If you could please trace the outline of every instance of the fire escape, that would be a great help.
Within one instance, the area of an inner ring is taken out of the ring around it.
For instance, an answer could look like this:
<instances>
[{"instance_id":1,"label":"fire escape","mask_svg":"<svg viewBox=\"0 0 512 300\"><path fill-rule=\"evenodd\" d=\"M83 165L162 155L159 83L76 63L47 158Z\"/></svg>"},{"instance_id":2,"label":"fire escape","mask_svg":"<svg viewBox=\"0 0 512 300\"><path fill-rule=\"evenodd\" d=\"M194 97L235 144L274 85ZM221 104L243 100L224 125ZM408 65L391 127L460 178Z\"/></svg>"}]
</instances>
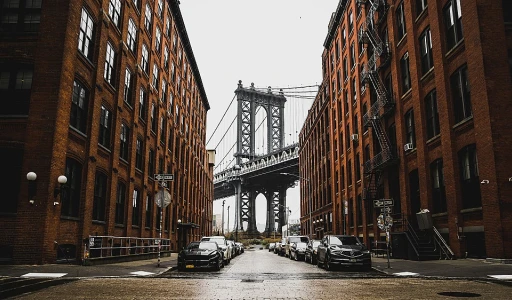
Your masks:
<instances>
[{"instance_id":1,"label":"fire escape","mask_svg":"<svg viewBox=\"0 0 512 300\"><path fill-rule=\"evenodd\" d=\"M389 63L391 57L388 43L383 42L379 35L378 29L380 24L384 22L388 7L386 0L360 0L360 4L367 6L368 12L363 26L363 30L360 31L358 37L361 42L367 45L367 50L372 49L368 62L364 66L361 76L362 83L371 85L377 96L377 100L373 103L368 111L363 117L363 125L366 127L372 127L374 136L376 137L379 143L381 151L364 163L364 172L367 176L368 180L368 184L365 190L365 199L370 203L381 196L378 191L381 180L381 176L384 169L397 161L397 156L392 147L381 120L381 110L384 116L392 112L394 107L394 103L386 89L379 74L379 70Z\"/></svg>"}]
</instances>

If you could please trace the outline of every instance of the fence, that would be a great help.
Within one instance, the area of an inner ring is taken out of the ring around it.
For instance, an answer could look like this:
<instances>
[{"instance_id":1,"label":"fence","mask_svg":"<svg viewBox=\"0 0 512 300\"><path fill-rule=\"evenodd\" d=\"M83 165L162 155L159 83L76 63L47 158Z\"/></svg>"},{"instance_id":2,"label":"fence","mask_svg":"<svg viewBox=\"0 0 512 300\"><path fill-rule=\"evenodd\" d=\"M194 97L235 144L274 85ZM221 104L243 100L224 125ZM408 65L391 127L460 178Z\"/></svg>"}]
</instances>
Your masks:
<instances>
[{"instance_id":1,"label":"fence","mask_svg":"<svg viewBox=\"0 0 512 300\"><path fill-rule=\"evenodd\" d=\"M105 236L89 236L85 249L84 258L106 258L118 256L125 256L152 253L158 253L160 248L160 252L167 252L171 251L171 244L170 239L146 238L127 237Z\"/></svg>"}]
</instances>

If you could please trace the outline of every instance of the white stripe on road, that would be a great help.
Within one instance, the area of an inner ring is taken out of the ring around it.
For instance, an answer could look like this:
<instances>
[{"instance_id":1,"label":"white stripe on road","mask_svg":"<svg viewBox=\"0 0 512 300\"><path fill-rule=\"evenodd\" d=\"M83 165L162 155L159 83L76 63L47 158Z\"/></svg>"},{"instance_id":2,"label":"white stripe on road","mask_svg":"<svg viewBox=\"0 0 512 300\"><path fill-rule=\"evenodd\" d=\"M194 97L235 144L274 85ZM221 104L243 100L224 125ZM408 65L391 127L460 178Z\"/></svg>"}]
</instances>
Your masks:
<instances>
[{"instance_id":1,"label":"white stripe on road","mask_svg":"<svg viewBox=\"0 0 512 300\"><path fill-rule=\"evenodd\" d=\"M135 272L131 272L130 274L138 276L146 276L153 275L156 273L141 271L137 271Z\"/></svg>"},{"instance_id":2,"label":"white stripe on road","mask_svg":"<svg viewBox=\"0 0 512 300\"><path fill-rule=\"evenodd\" d=\"M401 272L397 273L393 273L393 275L402 276L412 276L419 275L419 273L407 272Z\"/></svg>"},{"instance_id":3,"label":"white stripe on road","mask_svg":"<svg viewBox=\"0 0 512 300\"><path fill-rule=\"evenodd\" d=\"M68 273L28 273L21 276L22 277L29 278L33 277L44 278L56 278L65 276Z\"/></svg>"},{"instance_id":4,"label":"white stripe on road","mask_svg":"<svg viewBox=\"0 0 512 300\"><path fill-rule=\"evenodd\" d=\"M505 280L512 280L512 275L488 275L488 276L496 279Z\"/></svg>"}]
</instances>

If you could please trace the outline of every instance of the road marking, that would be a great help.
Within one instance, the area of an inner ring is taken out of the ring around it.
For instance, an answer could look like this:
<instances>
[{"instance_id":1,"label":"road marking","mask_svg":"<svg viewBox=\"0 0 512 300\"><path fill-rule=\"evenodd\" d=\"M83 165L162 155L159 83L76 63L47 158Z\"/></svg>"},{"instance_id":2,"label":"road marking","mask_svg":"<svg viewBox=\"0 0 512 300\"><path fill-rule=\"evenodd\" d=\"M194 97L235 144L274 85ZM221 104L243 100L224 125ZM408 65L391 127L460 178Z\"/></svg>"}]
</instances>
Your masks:
<instances>
[{"instance_id":1,"label":"road marking","mask_svg":"<svg viewBox=\"0 0 512 300\"><path fill-rule=\"evenodd\" d=\"M397 273L393 273L393 275L402 276L412 276L419 275L419 273L407 272L401 272Z\"/></svg>"},{"instance_id":2,"label":"road marking","mask_svg":"<svg viewBox=\"0 0 512 300\"><path fill-rule=\"evenodd\" d=\"M68 273L28 273L21 276L22 277L29 278L29 277L48 278L56 278L65 276Z\"/></svg>"},{"instance_id":3,"label":"road marking","mask_svg":"<svg viewBox=\"0 0 512 300\"><path fill-rule=\"evenodd\" d=\"M512 275L488 275L488 276L496 279L505 280L512 280Z\"/></svg>"},{"instance_id":4,"label":"road marking","mask_svg":"<svg viewBox=\"0 0 512 300\"><path fill-rule=\"evenodd\" d=\"M135 272L131 272L130 274L138 276L146 276L153 275L156 273L141 271L137 271Z\"/></svg>"}]
</instances>

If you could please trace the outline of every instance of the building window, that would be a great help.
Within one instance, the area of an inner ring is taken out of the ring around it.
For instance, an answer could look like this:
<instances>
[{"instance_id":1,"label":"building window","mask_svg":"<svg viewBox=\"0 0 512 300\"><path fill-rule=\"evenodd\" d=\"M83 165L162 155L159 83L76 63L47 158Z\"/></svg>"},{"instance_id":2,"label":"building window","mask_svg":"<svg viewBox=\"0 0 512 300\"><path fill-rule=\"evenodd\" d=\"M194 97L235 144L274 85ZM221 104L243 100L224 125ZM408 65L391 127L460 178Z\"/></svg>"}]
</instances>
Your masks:
<instances>
[{"instance_id":1,"label":"building window","mask_svg":"<svg viewBox=\"0 0 512 300\"><path fill-rule=\"evenodd\" d=\"M466 64L460 68L450 77L450 81L452 93L452 99L455 116L455 123L458 123L472 116L472 109L470 95L470 90L468 78L467 68Z\"/></svg>"},{"instance_id":2,"label":"building window","mask_svg":"<svg viewBox=\"0 0 512 300\"><path fill-rule=\"evenodd\" d=\"M352 81L351 88L352 88L353 98L353 104L356 104L357 102L358 91L357 90L357 79L354 77Z\"/></svg>"},{"instance_id":3,"label":"building window","mask_svg":"<svg viewBox=\"0 0 512 300\"><path fill-rule=\"evenodd\" d=\"M157 11L157 15L158 15L161 20L163 16L163 0L158 0Z\"/></svg>"},{"instance_id":4,"label":"building window","mask_svg":"<svg viewBox=\"0 0 512 300\"><path fill-rule=\"evenodd\" d=\"M154 89L158 90L158 80L159 72L157 64L155 63L153 67L153 74L152 81L152 85Z\"/></svg>"},{"instance_id":5,"label":"building window","mask_svg":"<svg viewBox=\"0 0 512 300\"><path fill-rule=\"evenodd\" d=\"M156 118L155 116L156 112L156 108L154 103L152 103L151 112L151 131L156 132Z\"/></svg>"},{"instance_id":6,"label":"building window","mask_svg":"<svg viewBox=\"0 0 512 300\"><path fill-rule=\"evenodd\" d=\"M120 158L126 161L128 161L129 140L129 129L125 124L121 124L120 139Z\"/></svg>"},{"instance_id":7,"label":"building window","mask_svg":"<svg viewBox=\"0 0 512 300\"><path fill-rule=\"evenodd\" d=\"M411 143L414 149L416 147L415 140L415 129L414 116L413 109L410 109L406 112L405 117L406 137L406 143Z\"/></svg>"},{"instance_id":8,"label":"building window","mask_svg":"<svg viewBox=\"0 0 512 300\"><path fill-rule=\"evenodd\" d=\"M348 64L346 55L343 59L343 67L344 79L345 81L348 80Z\"/></svg>"},{"instance_id":9,"label":"building window","mask_svg":"<svg viewBox=\"0 0 512 300\"><path fill-rule=\"evenodd\" d=\"M39 30L41 11L41 7L42 1L40 0L23 1L15 0L8 1L4 0L2 5L0 0L0 7L3 7L0 11L0 32L8 33L23 32L25 33L30 32L36 32Z\"/></svg>"},{"instance_id":10,"label":"building window","mask_svg":"<svg viewBox=\"0 0 512 300\"><path fill-rule=\"evenodd\" d=\"M12 148L8 146L6 147L0 147L0 164L2 167L0 171L0 175L2 176L2 180L0 180L0 188L2 191L2 199L0 202L0 214L6 213L7 214L16 214L20 199L20 188L22 185L22 180L24 181L27 179L22 179L23 161L24 152L23 149ZM31 185L28 190L30 194L27 196L33 195L37 197L35 194L35 184L33 190ZM27 199L21 201L27 201L34 198L26 198Z\"/></svg>"},{"instance_id":11,"label":"building window","mask_svg":"<svg viewBox=\"0 0 512 300\"><path fill-rule=\"evenodd\" d=\"M111 124L111 113L106 107L102 105L101 110L100 120L99 133L99 144L103 146L108 149L110 149L111 145L110 146Z\"/></svg>"},{"instance_id":12,"label":"building window","mask_svg":"<svg viewBox=\"0 0 512 300\"><path fill-rule=\"evenodd\" d=\"M475 144L472 144L465 147L458 152L458 156L459 162L461 183L462 201L463 209L470 208L482 207L479 174L478 162L477 157L477 153Z\"/></svg>"},{"instance_id":13,"label":"building window","mask_svg":"<svg viewBox=\"0 0 512 300\"><path fill-rule=\"evenodd\" d=\"M358 226L362 226L363 222L363 213L362 202L362 198L360 194L357 197L356 210L357 208L357 219L356 221Z\"/></svg>"},{"instance_id":14,"label":"building window","mask_svg":"<svg viewBox=\"0 0 512 300\"><path fill-rule=\"evenodd\" d=\"M402 85L402 94L404 94L411 89L411 81L409 67L409 56L407 52L406 52L400 61Z\"/></svg>"},{"instance_id":15,"label":"building window","mask_svg":"<svg viewBox=\"0 0 512 300\"><path fill-rule=\"evenodd\" d=\"M170 37L171 31L171 19L169 15L168 14L166 21L165 33L167 37Z\"/></svg>"},{"instance_id":16,"label":"building window","mask_svg":"<svg viewBox=\"0 0 512 300\"><path fill-rule=\"evenodd\" d=\"M150 195L148 194L146 198L145 215L145 227L148 228L152 228L151 218L152 216L152 212L153 202Z\"/></svg>"},{"instance_id":17,"label":"building window","mask_svg":"<svg viewBox=\"0 0 512 300\"><path fill-rule=\"evenodd\" d=\"M130 18L128 23L128 27L127 42L128 47L132 53L135 53L137 37L137 28L133 20L133 19Z\"/></svg>"},{"instance_id":18,"label":"building window","mask_svg":"<svg viewBox=\"0 0 512 300\"><path fill-rule=\"evenodd\" d=\"M416 16L419 16L427 7L427 0L416 0Z\"/></svg>"},{"instance_id":19,"label":"building window","mask_svg":"<svg viewBox=\"0 0 512 300\"><path fill-rule=\"evenodd\" d=\"M161 94L160 101L165 104L167 100L167 83L163 78L161 86Z\"/></svg>"},{"instance_id":20,"label":"building window","mask_svg":"<svg viewBox=\"0 0 512 300\"><path fill-rule=\"evenodd\" d=\"M147 74L149 71L149 54L147 46L144 43L142 46L141 65L142 70Z\"/></svg>"},{"instance_id":21,"label":"building window","mask_svg":"<svg viewBox=\"0 0 512 300\"><path fill-rule=\"evenodd\" d=\"M114 49L110 42L107 42L106 56L105 61L104 78L110 85L114 85L115 64L116 54Z\"/></svg>"},{"instance_id":22,"label":"building window","mask_svg":"<svg viewBox=\"0 0 512 300\"><path fill-rule=\"evenodd\" d=\"M140 89L139 104L139 118L145 122L146 121L147 109L147 95L145 90L142 86Z\"/></svg>"},{"instance_id":23,"label":"building window","mask_svg":"<svg viewBox=\"0 0 512 300\"><path fill-rule=\"evenodd\" d=\"M120 23L121 5L121 1L119 0L110 0L109 3L109 9L108 14L115 26L119 28Z\"/></svg>"},{"instance_id":24,"label":"building window","mask_svg":"<svg viewBox=\"0 0 512 300\"><path fill-rule=\"evenodd\" d=\"M347 182L348 186L352 186L352 173L353 175L351 162L350 158L347 163Z\"/></svg>"},{"instance_id":25,"label":"building window","mask_svg":"<svg viewBox=\"0 0 512 300\"><path fill-rule=\"evenodd\" d=\"M444 19L446 30L447 45L447 49L450 50L462 40L463 36L463 31L461 19L461 11L460 0L449 0L443 11L444 15Z\"/></svg>"},{"instance_id":26,"label":"building window","mask_svg":"<svg viewBox=\"0 0 512 300\"><path fill-rule=\"evenodd\" d=\"M133 192L132 203L132 226L139 226L140 224L140 203L141 197L140 192L136 187Z\"/></svg>"},{"instance_id":27,"label":"building window","mask_svg":"<svg viewBox=\"0 0 512 300\"><path fill-rule=\"evenodd\" d=\"M150 3L146 3L145 10L145 17L144 22L145 28L148 34L149 35L151 36L152 15L152 13L151 8L149 4Z\"/></svg>"},{"instance_id":28,"label":"building window","mask_svg":"<svg viewBox=\"0 0 512 300\"><path fill-rule=\"evenodd\" d=\"M140 10L141 6L141 0L132 0L135 7L139 10Z\"/></svg>"},{"instance_id":29,"label":"building window","mask_svg":"<svg viewBox=\"0 0 512 300\"><path fill-rule=\"evenodd\" d=\"M80 217L79 216L79 211L81 190L82 172L82 165L77 161L71 158L66 158L66 164L65 175L67 178L67 184L66 182L67 189L61 192L61 216L76 218Z\"/></svg>"},{"instance_id":30,"label":"building window","mask_svg":"<svg viewBox=\"0 0 512 300\"><path fill-rule=\"evenodd\" d=\"M442 213L447 211L447 207L446 198L444 178L443 169L443 161L441 158L436 160L430 164L430 168L432 184L432 203L433 213Z\"/></svg>"},{"instance_id":31,"label":"building window","mask_svg":"<svg viewBox=\"0 0 512 300\"><path fill-rule=\"evenodd\" d=\"M349 13L349 34L351 34L353 30L354 26L354 19L352 9Z\"/></svg>"},{"instance_id":32,"label":"building window","mask_svg":"<svg viewBox=\"0 0 512 300\"><path fill-rule=\"evenodd\" d=\"M125 214L126 192L126 186L124 183L120 182L118 183L117 192L116 202L115 213L115 223L118 224L124 224L125 222Z\"/></svg>"},{"instance_id":33,"label":"building window","mask_svg":"<svg viewBox=\"0 0 512 300\"><path fill-rule=\"evenodd\" d=\"M142 139L138 138L137 137L136 146L136 153L135 168L139 170L143 170L143 143Z\"/></svg>"},{"instance_id":34,"label":"building window","mask_svg":"<svg viewBox=\"0 0 512 300\"><path fill-rule=\"evenodd\" d=\"M353 41L350 47L351 63L351 68L354 68L356 63L356 60L355 45Z\"/></svg>"},{"instance_id":35,"label":"building window","mask_svg":"<svg viewBox=\"0 0 512 300\"><path fill-rule=\"evenodd\" d=\"M152 149L149 150L148 159L148 176L152 178L155 172L155 157L154 150Z\"/></svg>"},{"instance_id":36,"label":"building window","mask_svg":"<svg viewBox=\"0 0 512 300\"><path fill-rule=\"evenodd\" d=\"M429 28L426 28L420 36L419 40L420 46L420 54L421 60L422 74L425 75L433 66L432 41L431 43L431 32Z\"/></svg>"},{"instance_id":37,"label":"building window","mask_svg":"<svg viewBox=\"0 0 512 300\"><path fill-rule=\"evenodd\" d=\"M157 53L160 53L161 49L161 31L159 27L156 27L155 42L155 49Z\"/></svg>"},{"instance_id":38,"label":"building window","mask_svg":"<svg viewBox=\"0 0 512 300\"><path fill-rule=\"evenodd\" d=\"M133 106L132 86L133 82L132 81L132 75L131 71L127 68L125 72L124 91L124 100L129 106Z\"/></svg>"},{"instance_id":39,"label":"building window","mask_svg":"<svg viewBox=\"0 0 512 300\"><path fill-rule=\"evenodd\" d=\"M360 155L361 154L357 153L355 159L355 171L356 181L362 180L361 179L361 168Z\"/></svg>"},{"instance_id":40,"label":"building window","mask_svg":"<svg viewBox=\"0 0 512 300\"><path fill-rule=\"evenodd\" d=\"M105 221L105 208L107 192L107 176L100 172L96 172L94 192L93 213L92 220L99 221Z\"/></svg>"},{"instance_id":41,"label":"building window","mask_svg":"<svg viewBox=\"0 0 512 300\"><path fill-rule=\"evenodd\" d=\"M31 90L33 75L32 66L24 65L16 65L12 66L0 64L0 100L0 115L28 115L30 102Z\"/></svg>"},{"instance_id":42,"label":"building window","mask_svg":"<svg viewBox=\"0 0 512 300\"><path fill-rule=\"evenodd\" d=\"M403 0L398 6L397 10L396 11L397 29L398 39L399 41L405 36L406 32L405 14L404 11L404 5Z\"/></svg>"},{"instance_id":43,"label":"building window","mask_svg":"<svg viewBox=\"0 0 512 300\"><path fill-rule=\"evenodd\" d=\"M440 134L440 128L438 111L437 104L436 90L433 90L426 96L425 101L426 118L427 128L427 138L430 139Z\"/></svg>"},{"instance_id":44,"label":"building window","mask_svg":"<svg viewBox=\"0 0 512 300\"><path fill-rule=\"evenodd\" d=\"M504 19L505 24L506 23L512 23L512 1L508 0L502 0L502 7Z\"/></svg>"},{"instance_id":45,"label":"building window","mask_svg":"<svg viewBox=\"0 0 512 300\"><path fill-rule=\"evenodd\" d=\"M88 107L88 100L89 94L87 90L83 86L83 85L75 80L73 86L73 90L71 107L70 118L70 125L74 128L83 133L86 134Z\"/></svg>"},{"instance_id":46,"label":"building window","mask_svg":"<svg viewBox=\"0 0 512 300\"><path fill-rule=\"evenodd\" d=\"M168 45L165 45L164 50L164 67L167 69L169 65L169 50L167 46Z\"/></svg>"},{"instance_id":47,"label":"building window","mask_svg":"<svg viewBox=\"0 0 512 300\"><path fill-rule=\"evenodd\" d=\"M94 22L91 16L88 11L84 8L82 8L80 27L78 45L78 49L84 56L90 60L92 60L93 52L93 38Z\"/></svg>"},{"instance_id":48,"label":"building window","mask_svg":"<svg viewBox=\"0 0 512 300\"><path fill-rule=\"evenodd\" d=\"M165 129L166 125L164 121L164 117L160 117L160 142L161 144L165 144L165 136L166 138Z\"/></svg>"}]
</instances>

